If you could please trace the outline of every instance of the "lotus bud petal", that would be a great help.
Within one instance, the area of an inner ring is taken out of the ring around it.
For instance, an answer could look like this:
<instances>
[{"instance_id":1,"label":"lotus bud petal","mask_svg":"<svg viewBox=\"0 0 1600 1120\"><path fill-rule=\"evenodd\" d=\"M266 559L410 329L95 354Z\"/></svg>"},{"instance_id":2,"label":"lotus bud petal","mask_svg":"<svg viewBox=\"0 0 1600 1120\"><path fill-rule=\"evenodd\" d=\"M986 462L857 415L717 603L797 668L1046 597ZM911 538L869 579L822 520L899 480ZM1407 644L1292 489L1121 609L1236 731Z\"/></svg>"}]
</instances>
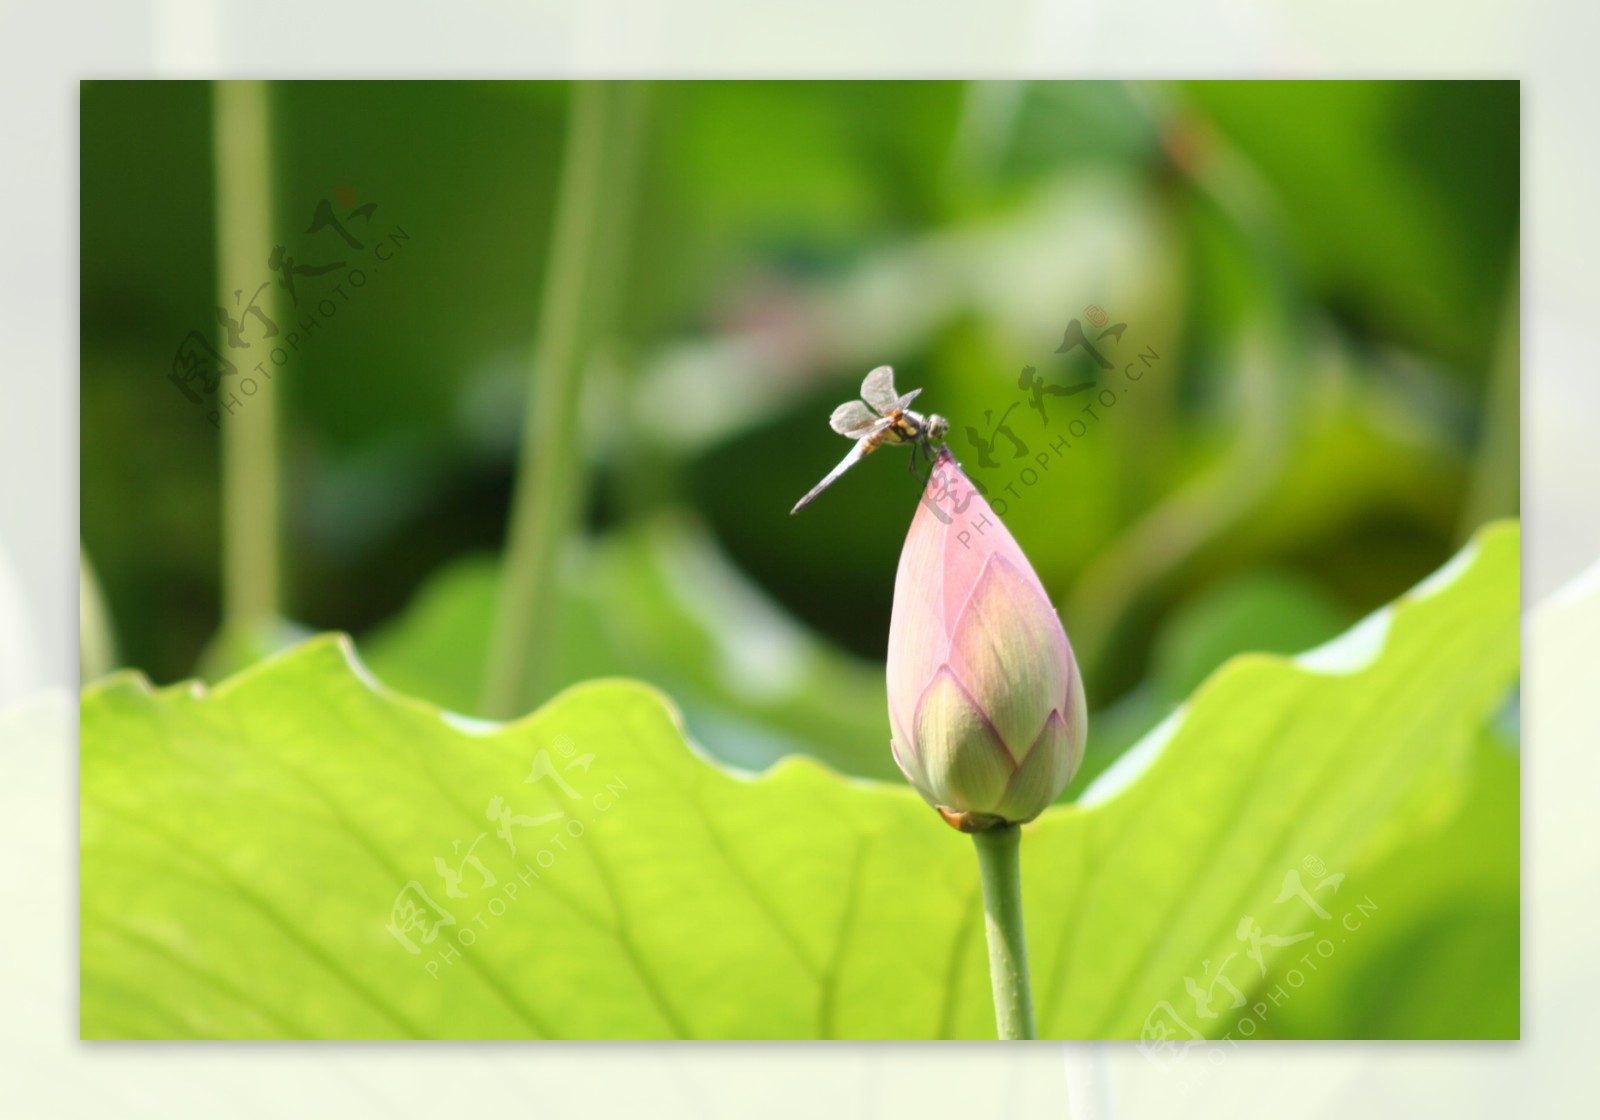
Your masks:
<instances>
[{"instance_id":1,"label":"lotus bud petal","mask_svg":"<svg viewBox=\"0 0 1600 1120\"><path fill-rule=\"evenodd\" d=\"M1087 730L1087 712L1081 679L1066 634L1046 592L1021 549L946 449L941 451L906 539L897 571L887 659L887 684L894 759L911 784L952 826L971 832L1032 820L1061 793L1081 765Z\"/></svg>"}]
</instances>

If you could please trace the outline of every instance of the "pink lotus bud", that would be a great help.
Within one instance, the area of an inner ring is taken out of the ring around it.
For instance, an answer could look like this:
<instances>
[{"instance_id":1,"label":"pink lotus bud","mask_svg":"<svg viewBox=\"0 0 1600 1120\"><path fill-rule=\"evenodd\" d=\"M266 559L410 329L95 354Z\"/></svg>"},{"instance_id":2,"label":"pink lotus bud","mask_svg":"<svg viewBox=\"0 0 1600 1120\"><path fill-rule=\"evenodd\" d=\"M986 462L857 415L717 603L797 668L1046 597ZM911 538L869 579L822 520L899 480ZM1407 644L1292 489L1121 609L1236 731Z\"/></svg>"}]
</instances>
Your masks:
<instances>
[{"instance_id":1,"label":"pink lotus bud","mask_svg":"<svg viewBox=\"0 0 1600 1120\"><path fill-rule=\"evenodd\" d=\"M1081 679L1067 637L1043 587L1018 545L946 449L941 451L906 538L897 573L887 659L887 687L895 760L911 783L954 827L970 832L1033 819L1058 796L1081 764L1087 734L1087 711Z\"/></svg>"}]
</instances>

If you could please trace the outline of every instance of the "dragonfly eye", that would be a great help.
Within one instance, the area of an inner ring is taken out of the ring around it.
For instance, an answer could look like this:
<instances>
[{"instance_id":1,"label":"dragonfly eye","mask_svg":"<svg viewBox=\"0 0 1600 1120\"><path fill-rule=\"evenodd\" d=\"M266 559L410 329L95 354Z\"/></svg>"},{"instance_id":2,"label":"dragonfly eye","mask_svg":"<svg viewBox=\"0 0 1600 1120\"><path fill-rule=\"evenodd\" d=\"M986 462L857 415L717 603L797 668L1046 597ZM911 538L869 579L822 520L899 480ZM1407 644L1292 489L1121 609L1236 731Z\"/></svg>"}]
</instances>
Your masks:
<instances>
[{"instance_id":1,"label":"dragonfly eye","mask_svg":"<svg viewBox=\"0 0 1600 1120\"><path fill-rule=\"evenodd\" d=\"M934 440L942 440L946 437L949 426L948 421L942 416L935 414L928 417L927 429L929 437Z\"/></svg>"}]
</instances>

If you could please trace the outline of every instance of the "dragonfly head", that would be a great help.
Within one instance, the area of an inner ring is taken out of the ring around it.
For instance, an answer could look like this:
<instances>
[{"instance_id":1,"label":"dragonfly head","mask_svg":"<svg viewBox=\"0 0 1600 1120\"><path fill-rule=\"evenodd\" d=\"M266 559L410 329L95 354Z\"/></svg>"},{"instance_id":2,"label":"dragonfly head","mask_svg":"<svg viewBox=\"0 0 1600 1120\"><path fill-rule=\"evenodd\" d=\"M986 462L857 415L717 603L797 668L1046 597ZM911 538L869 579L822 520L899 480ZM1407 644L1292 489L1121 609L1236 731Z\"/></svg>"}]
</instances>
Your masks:
<instances>
[{"instance_id":1,"label":"dragonfly head","mask_svg":"<svg viewBox=\"0 0 1600 1120\"><path fill-rule=\"evenodd\" d=\"M936 414L928 416L926 429L928 438L932 441L942 442L946 438L949 428L949 423L946 418Z\"/></svg>"}]
</instances>

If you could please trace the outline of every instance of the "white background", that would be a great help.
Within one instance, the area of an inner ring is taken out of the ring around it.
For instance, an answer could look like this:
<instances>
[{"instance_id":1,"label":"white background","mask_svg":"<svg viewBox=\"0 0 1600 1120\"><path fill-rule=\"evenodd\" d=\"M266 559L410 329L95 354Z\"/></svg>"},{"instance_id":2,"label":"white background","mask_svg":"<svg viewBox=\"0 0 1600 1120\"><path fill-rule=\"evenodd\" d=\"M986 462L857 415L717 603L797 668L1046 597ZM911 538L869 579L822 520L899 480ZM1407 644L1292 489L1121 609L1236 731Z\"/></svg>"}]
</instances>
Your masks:
<instances>
[{"instance_id":1,"label":"white background","mask_svg":"<svg viewBox=\"0 0 1600 1120\"><path fill-rule=\"evenodd\" d=\"M1600 406L1596 194L1597 15L1592 4L1443 0L1213 0L939 3L934 0L608 0L438 4L286 1L232 5L203 0L34 4L0 0L0 121L5 139L0 284L0 958L0 1109L15 1116L786 1116L889 1117L1008 1111L1021 1116L1217 1117L1562 1115L1592 1109L1589 1072L1600 981L1589 932L1600 913L1600 853L1589 825L1600 776L1586 696L1600 671L1600 499ZM1514 1044L1255 1044L1173 1072L1156 1068L1130 1047L927 1045L88 1045L76 1041L77 80L89 77L485 76L1342 77L1522 77L1524 84L1523 456L1524 460L1524 1040Z\"/></svg>"}]
</instances>

